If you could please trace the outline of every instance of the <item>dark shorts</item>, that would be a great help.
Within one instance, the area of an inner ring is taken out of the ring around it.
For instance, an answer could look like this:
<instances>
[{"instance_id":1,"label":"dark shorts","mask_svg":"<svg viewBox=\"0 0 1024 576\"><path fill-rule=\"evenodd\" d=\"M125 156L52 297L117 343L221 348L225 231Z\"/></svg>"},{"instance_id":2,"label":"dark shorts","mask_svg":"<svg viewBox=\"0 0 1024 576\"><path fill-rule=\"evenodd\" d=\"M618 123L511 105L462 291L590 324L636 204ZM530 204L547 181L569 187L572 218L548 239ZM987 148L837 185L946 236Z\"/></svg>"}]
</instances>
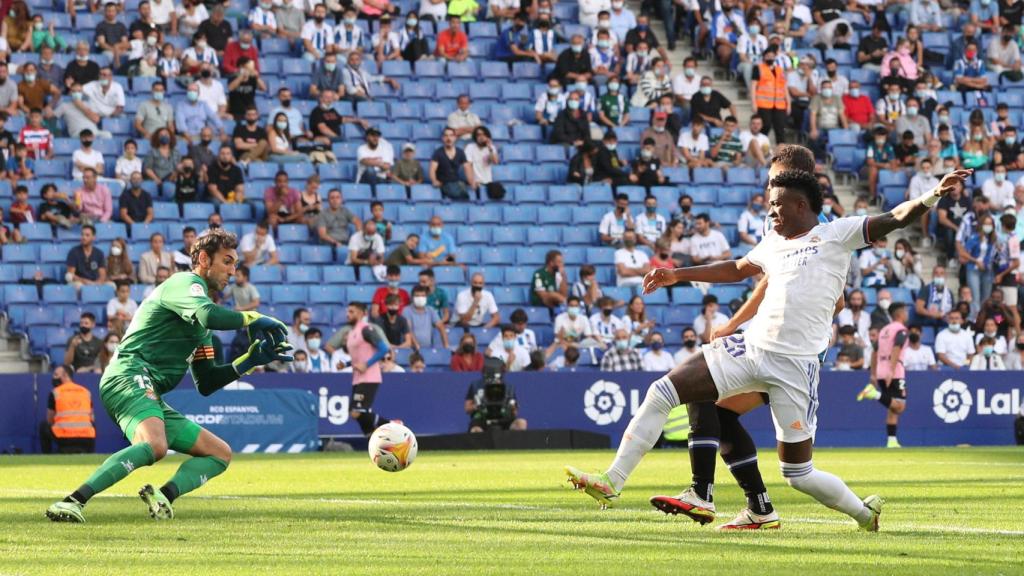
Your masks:
<instances>
[{"instance_id":1,"label":"dark shorts","mask_svg":"<svg viewBox=\"0 0 1024 576\"><path fill-rule=\"evenodd\" d=\"M879 380L878 383L881 388L887 391L890 396L895 399L901 399L905 400L907 396L905 379L896 379L891 381L883 380Z\"/></svg>"},{"instance_id":2,"label":"dark shorts","mask_svg":"<svg viewBox=\"0 0 1024 576\"><path fill-rule=\"evenodd\" d=\"M374 383L353 384L350 406L352 410L363 412L367 412L371 410L379 385Z\"/></svg>"}]
</instances>

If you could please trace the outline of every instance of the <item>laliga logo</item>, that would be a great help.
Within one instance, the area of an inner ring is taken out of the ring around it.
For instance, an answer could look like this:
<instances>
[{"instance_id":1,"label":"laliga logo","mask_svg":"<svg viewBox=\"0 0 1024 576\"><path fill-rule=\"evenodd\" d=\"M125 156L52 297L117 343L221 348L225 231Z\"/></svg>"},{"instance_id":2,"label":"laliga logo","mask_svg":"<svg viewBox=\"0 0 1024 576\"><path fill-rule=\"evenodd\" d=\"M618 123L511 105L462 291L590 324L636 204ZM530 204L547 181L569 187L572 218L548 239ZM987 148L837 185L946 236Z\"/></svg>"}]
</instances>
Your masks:
<instances>
[{"instance_id":1,"label":"laliga logo","mask_svg":"<svg viewBox=\"0 0 1024 576\"><path fill-rule=\"evenodd\" d=\"M584 394L584 402L585 414L598 425L603 426L617 422L621 417L626 406L626 399L618 384L609 381L599 380L592 385Z\"/></svg>"},{"instance_id":2,"label":"laliga logo","mask_svg":"<svg viewBox=\"0 0 1024 576\"><path fill-rule=\"evenodd\" d=\"M947 379L936 388L933 394L933 409L935 414L946 423L955 423L965 420L970 412L973 400L966 384L960 381Z\"/></svg>"}]
</instances>

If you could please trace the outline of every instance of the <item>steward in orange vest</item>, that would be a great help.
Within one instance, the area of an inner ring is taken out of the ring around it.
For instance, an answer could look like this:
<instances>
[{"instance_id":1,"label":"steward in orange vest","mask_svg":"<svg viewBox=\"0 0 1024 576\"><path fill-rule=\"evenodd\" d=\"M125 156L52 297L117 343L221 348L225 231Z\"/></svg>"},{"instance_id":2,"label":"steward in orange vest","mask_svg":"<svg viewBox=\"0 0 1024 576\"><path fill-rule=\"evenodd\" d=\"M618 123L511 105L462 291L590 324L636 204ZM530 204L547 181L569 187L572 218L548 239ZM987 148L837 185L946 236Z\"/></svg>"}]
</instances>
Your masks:
<instances>
[{"instance_id":1,"label":"steward in orange vest","mask_svg":"<svg viewBox=\"0 0 1024 576\"><path fill-rule=\"evenodd\" d=\"M63 365L54 368L53 379L54 390L49 394L47 420L40 428L41 445L44 453L51 453L55 442L59 453L92 453L95 448L95 438L94 415L90 390L71 381L71 368Z\"/></svg>"}]
</instances>

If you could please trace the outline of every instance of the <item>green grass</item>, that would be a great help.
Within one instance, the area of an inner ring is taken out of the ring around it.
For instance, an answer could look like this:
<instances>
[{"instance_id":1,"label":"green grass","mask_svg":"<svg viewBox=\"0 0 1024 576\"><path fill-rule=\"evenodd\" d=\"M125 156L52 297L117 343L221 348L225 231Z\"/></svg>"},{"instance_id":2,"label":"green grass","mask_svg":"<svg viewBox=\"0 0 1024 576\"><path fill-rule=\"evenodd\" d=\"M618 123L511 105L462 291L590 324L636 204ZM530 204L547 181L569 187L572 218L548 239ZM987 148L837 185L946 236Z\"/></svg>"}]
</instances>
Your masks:
<instances>
[{"instance_id":1,"label":"green grass","mask_svg":"<svg viewBox=\"0 0 1024 576\"><path fill-rule=\"evenodd\" d=\"M0 575L227 574L530 574L606 575L611 574L723 574L738 575L1017 574L1024 573L1024 454L1020 449L819 450L814 463L844 478L860 496L878 492L888 500L879 534L860 533L850 520L784 485L773 453L761 452L761 467L784 524L780 531L723 534L680 517L665 517L646 503L651 494L675 493L690 480L685 451L652 452L641 464L615 510L599 511L590 499L567 488L561 466L604 467L612 452L422 453L412 468L396 475L378 471L363 454L340 454L237 456L226 474L176 503L176 519L162 524L149 519L135 493L144 482L159 485L172 474L180 456L139 471L88 504L86 525L50 524L42 514L48 505L76 487L103 457L0 457ZM742 494L721 465L715 501L724 522L742 506Z\"/></svg>"}]
</instances>

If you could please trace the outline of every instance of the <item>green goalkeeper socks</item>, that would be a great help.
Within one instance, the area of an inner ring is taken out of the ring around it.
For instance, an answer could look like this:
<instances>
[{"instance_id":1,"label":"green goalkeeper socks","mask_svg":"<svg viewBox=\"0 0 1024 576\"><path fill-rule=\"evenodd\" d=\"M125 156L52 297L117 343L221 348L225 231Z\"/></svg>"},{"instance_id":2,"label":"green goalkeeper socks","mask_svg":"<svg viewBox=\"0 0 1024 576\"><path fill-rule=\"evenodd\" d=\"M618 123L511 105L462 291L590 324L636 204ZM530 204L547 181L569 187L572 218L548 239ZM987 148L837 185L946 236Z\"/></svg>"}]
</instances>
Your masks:
<instances>
[{"instance_id":1,"label":"green goalkeeper socks","mask_svg":"<svg viewBox=\"0 0 1024 576\"><path fill-rule=\"evenodd\" d=\"M76 501L83 504L95 494L103 491L112 486L124 478L138 467L152 465L155 461L154 455L151 445L147 442L143 442L125 448L111 455L85 482L72 496Z\"/></svg>"},{"instance_id":2,"label":"green goalkeeper socks","mask_svg":"<svg viewBox=\"0 0 1024 576\"><path fill-rule=\"evenodd\" d=\"M228 468L228 463L218 458L211 456L193 457L185 461L171 479L161 488L161 492L172 502L178 497L199 488L210 479L224 472Z\"/></svg>"}]
</instances>

